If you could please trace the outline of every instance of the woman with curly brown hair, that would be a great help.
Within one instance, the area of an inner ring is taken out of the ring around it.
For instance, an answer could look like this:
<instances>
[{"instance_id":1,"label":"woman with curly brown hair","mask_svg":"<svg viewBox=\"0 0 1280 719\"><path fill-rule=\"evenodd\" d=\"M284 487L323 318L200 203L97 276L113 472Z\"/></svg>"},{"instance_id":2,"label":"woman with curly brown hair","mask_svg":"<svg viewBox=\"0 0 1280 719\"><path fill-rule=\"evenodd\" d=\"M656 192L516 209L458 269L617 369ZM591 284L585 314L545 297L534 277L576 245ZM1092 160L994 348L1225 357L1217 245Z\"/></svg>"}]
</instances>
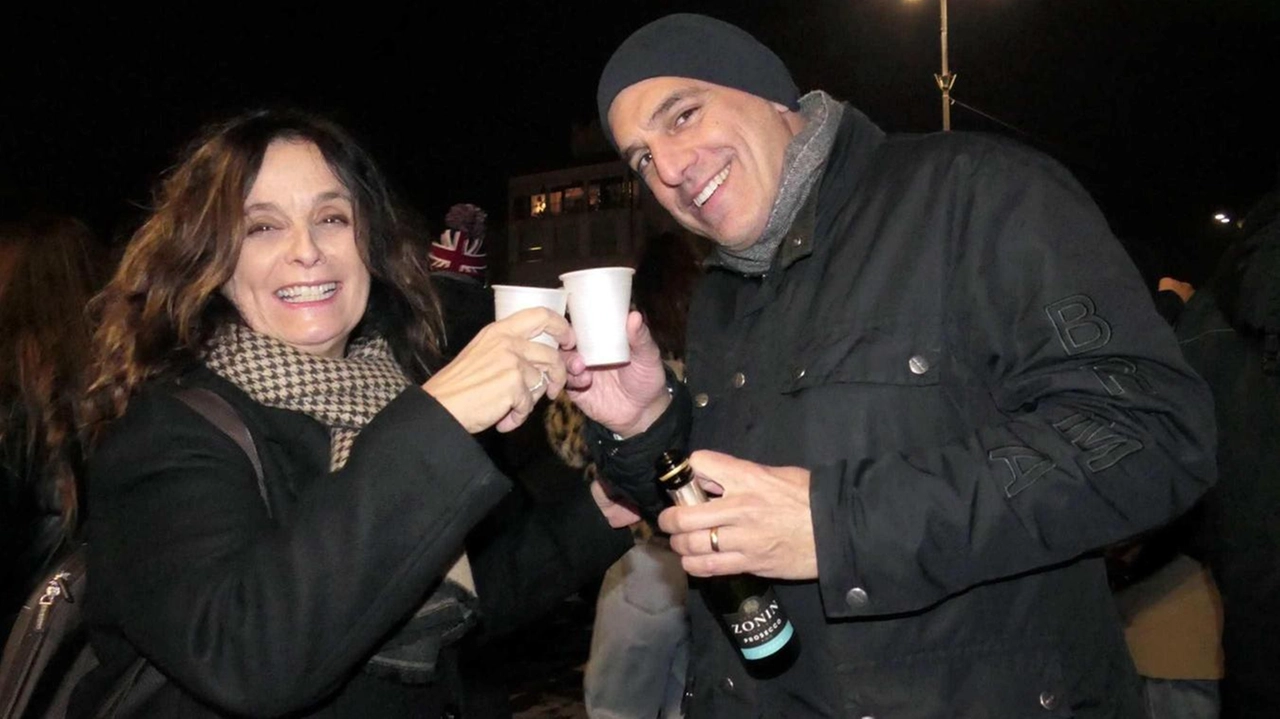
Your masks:
<instances>
[{"instance_id":1,"label":"woman with curly brown hair","mask_svg":"<svg viewBox=\"0 0 1280 719\"><path fill-rule=\"evenodd\" d=\"M566 370L558 352L529 340L544 331L571 348L574 334L561 316L535 308L488 326L443 367L438 350L440 315L417 238L371 159L343 129L323 119L292 112L256 112L233 119L203 135L163 184L156 209L128 244L120 269L97 300L96 373L88 395L97 442L89 467L91 613L100 668L79 684L72 713L91 712L106 690L141 654L164 676L158 691L135 685L137 715L178 717L244 715L399 717L475 715L480 698L457 660L468 644L535 616L603 570L628 544L627 534L609 530L586 489L559 506L525 516L479 546L468 546L467 535L511 487L471 435L493 426L505 431L521 424L540 397L561 392ZM182 386L211 389L230 403L246 424L262 457L263 487L244 452L173 395Z\"/></svg>"},{"instance_id":2,"label":"woman with curly brown hair","mask_svg":"<svg viewBox=\"0 0 1280 719\"><path fill-rule=\"evenodd\" d=\"M90 336L84 306L98 288L104 254L89 228L77 219L38 215L0 226L0 478L4 479L0 497L0 624L0 637L7 633L14 616L62 544L76 532L79 505L77 481L84 464L78 435L79 401Z\"/></svg>"}]
</instances>

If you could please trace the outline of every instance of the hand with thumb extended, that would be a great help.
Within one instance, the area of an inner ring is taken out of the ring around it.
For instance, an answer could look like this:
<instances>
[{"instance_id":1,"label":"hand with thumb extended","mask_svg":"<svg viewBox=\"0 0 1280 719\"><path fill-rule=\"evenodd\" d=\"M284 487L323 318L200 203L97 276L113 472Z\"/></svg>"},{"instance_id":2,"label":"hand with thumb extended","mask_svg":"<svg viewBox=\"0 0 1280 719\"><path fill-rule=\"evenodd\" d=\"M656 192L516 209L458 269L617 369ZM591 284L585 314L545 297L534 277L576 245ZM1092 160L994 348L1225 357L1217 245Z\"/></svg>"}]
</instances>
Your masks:
<instances>
[{"instance_id":1,"label":"hand with thumb extended","mask_svg":"<svg viewBox=\"0 0 1280 719\"><path fill-rule=\"evenodd\" d=\"M627 318L627 334L630 347L630 362L619 366L590 370L578 352L565 352L565 363L568 373L566 387L570 397L589 417L625 438L646 430L670 403L670 397L666 389L665 371L660 351L639 312L631 311Z\"/></svg>"}]
</instances>

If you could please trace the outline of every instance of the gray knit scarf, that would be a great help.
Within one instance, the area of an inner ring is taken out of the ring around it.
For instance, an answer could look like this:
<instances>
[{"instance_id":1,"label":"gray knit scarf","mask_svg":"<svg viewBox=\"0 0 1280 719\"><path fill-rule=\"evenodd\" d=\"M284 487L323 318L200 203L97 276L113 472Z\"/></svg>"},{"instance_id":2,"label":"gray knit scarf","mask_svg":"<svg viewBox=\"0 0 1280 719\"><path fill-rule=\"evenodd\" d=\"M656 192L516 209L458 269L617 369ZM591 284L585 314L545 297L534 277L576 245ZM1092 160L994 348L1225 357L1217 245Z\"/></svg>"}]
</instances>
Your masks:
<instances>
[{"instance_id":1,"label":"gray knit scarf","mask_svg":"<svg viewBox=\"0 0 1280 719\"><path fill-rule=\"evenodd\" d=\"M376 337L353 339L344 358L328 358L304 353L282 342L240 325L229 325L215 334L204 357L207 367L245 391L252 399L266 406L301 412L323 423L330 430L330 471L337 471L345 465L356 437L376 414L411 384L394 358L385 339ZM368 662L366 670L408 683L426 682L433 678L439 651L465 634L474 624L475 587L467 557L464 551L436 590L417 613Z\"/></svg>"},{"instance_id":2,"label":"gray knit scarf","mask_svg":"<svg viewBox=\"0 0 1280 719\"><path fill-rule=\"evenodd\" d=\"M823 91L813 91L800 98L800 113L806 122L800 132L790 141L784 155L782 179L764 231L758 241L743 250L733 252L717 246L717 257L724 266L746 275L762 275L767 272L782 241L821 175L837 133L845 106Z\"/></svg>"}]
</instances>

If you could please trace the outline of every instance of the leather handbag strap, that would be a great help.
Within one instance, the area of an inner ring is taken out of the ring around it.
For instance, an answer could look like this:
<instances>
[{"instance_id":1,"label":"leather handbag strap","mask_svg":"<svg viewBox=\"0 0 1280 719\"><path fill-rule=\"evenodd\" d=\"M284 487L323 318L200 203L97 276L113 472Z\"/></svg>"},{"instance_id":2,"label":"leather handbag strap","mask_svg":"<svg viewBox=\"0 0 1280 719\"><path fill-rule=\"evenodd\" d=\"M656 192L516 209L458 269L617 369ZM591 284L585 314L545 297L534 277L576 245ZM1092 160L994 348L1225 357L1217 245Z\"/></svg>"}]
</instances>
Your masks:
<instances>
[{"instance_id":1,"label":"leather handbag strap","mask_svg":"<svg viewBox=\"0 0 1280 719\"><path fill-rule=\"evenodd\" d=\"M255 472L259 491L269 517L272 516L261 460L252 436L239 414L224 397L207 388L187 387L178 391L175 396L207 419L238 444L251 461Z\"/></svg>"},{"instance_id":2,"label":"leather handbag strap","mask_svg":"<svg viewBox=\"0 0 1280 719\"><path fill-rule=\"evenodd\" d=\"M25 715L33 683L37 682L67 629L59 628L59 634L47 637L37 624L39 612L39 596L33 596L19 616L4 647L3 658L0 662L0 716L6 719ZM254 469L259 491L269 516L271 512L261 460L252 436L236 409L221 396L208 389L186 387L176 392L175 396L208 420L229 437L246 453ZM167 681L160 671L143 657L138 657L116 682L95 716L101 718L134 715ZM83 676L97 666L97 659L86 645L59 681L59 685L46 710L45 717L65 716L71 692ZM73 601L82 593L85 562L85 546L81 544L59 562L55 572L41 587L58 578L62 601ZM52 614L63 624L70 620L76 626L81 622L77 611L67 615L55 607Z\"/></svg>"}]
</instances>

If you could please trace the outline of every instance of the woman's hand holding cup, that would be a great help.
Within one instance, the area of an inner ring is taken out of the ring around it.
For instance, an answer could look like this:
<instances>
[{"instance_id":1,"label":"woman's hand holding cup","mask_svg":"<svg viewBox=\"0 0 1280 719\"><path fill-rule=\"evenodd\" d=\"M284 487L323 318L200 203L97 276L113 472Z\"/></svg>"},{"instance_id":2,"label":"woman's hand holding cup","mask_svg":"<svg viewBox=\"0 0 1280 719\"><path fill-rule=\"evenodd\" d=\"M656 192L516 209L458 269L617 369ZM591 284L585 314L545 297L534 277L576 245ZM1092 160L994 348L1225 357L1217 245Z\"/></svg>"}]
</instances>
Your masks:
<instances>
[{"instance_id":1,"label":"woman's hand holding cup","mask_svg":"<svg viewBox=\"0 0 1280 719\"><path fill-rule=\"evenodd\" d=\"M546 308L537 307L523 310L488 325L448 364L430 378L423 386L468 432L477 433L495 425L501 433L518 428L528 417L543 394L555 399L566 383L566 369L558 349L533 340L544 333L555 339L560 347L570 348L574 346L573 332L563 316Z\"/></svg>"}]
</instances>

